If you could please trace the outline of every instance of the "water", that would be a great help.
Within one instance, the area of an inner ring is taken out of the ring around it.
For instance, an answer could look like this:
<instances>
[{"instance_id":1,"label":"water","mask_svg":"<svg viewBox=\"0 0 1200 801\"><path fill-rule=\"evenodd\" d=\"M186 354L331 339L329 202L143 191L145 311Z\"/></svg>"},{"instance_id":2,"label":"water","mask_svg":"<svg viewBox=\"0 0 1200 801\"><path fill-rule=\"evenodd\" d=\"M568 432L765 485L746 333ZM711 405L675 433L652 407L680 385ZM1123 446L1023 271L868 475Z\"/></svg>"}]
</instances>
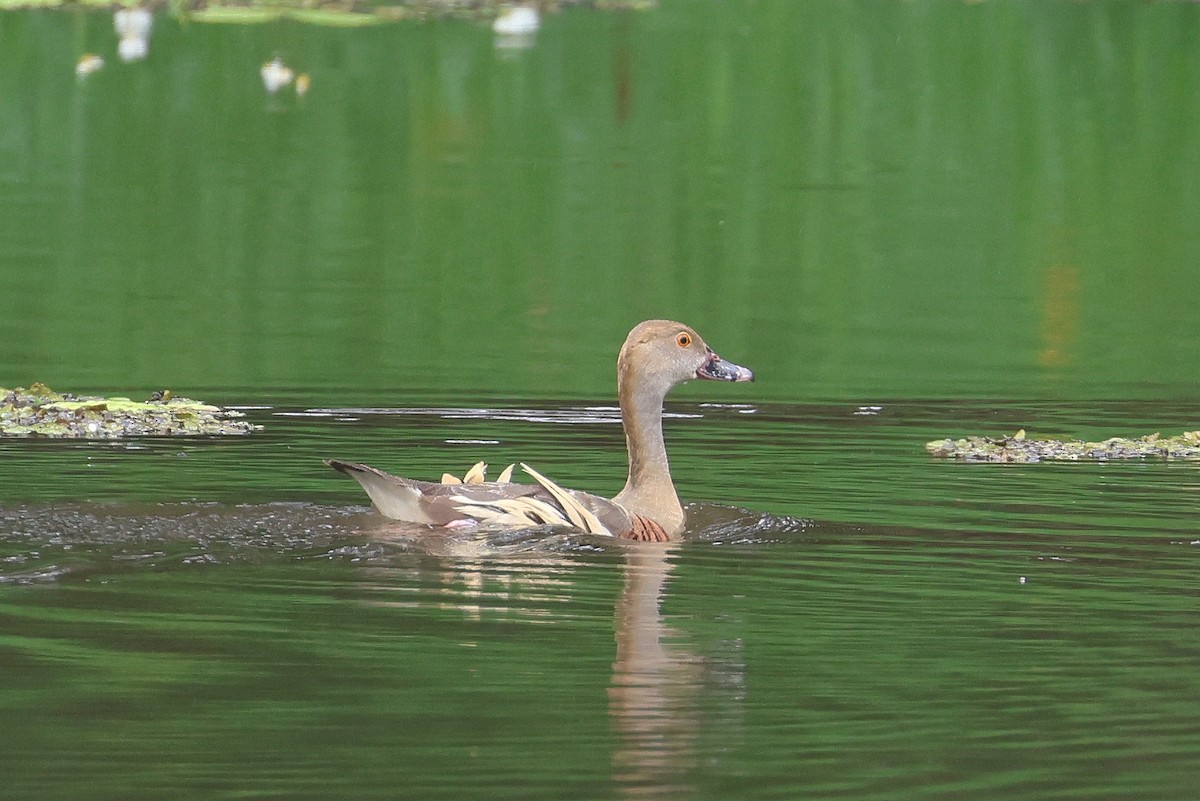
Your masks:
<instances>
[{"instance_id":1,"label":"water","mask_svg":"<svg viewBox=\"0 0 1200 801\"><path fill-rule=\"evenodd\" d=\"M448 408L443 414L339 413L341 423L275 408L250 412L272 431L267 442L150 442L134 452L120 447L41 442L36 481L15 474L15 457L28 461L29 443L3 444L7 498L0 508L7 745L10 787L19 798L55 797L87 791L102 797L263 795L269 797L622 797L995 797L1188 797L1197 744L1195 561L1200 539L1194 513L1200 475L1192 464L962 465L935 461L919 447L935 430L979 430L996 412L973 404L896 404L864 416L856 406L672 406L667 433L692 524L686 542L663 551L559 532L427 534L371 516L355 484L323 467L320 456L349 454L424 475L446 464L522 450L564 482L612 492L620 483L619 424L589 410L531 401L540 419ZM1186 408L1043 404L1023 417L1079 428L1100 419L1181 421ZM495 444L454 445L484 429Z\"/></svg>"},{"instance_id":2,"label":"water","mask_svg":"<svg viewBox=\"0 0 1200 801\"><path fill-rule=\"evenodd\" d=\"M637 15L575 10L547 18L529 50L498 49L487 27L452 21L350 31L298 25L186 26L159 15L146 63L118 64L108 16L0 13L0 386L43 381L63 391L175 392L240 407L265 430L249 438L102 443L0 440L0 786L14 798L844 798L1191 799L1200 747L1198 465L1180 462L968 466L929 458L922 445L936 437L1007 433L1092 438L1197 429L1197 300L1197 7L1190 4L674 3ZM358 486L320 462L337 456L420 477L524 460L563 484L611 495L624 483L624 441L614 405L614 351L635 321L660 315L690 321L723 356L757 371L754 385L693 382L671 395L665 431L690 525L683 543L649 549L560 531L427 533L373 517ZM276 54L314 77L309 95L265 97L257 67ZM104 53L111 63L80 85L70 71L84 49Z\"/></svg>"}]
</instances>

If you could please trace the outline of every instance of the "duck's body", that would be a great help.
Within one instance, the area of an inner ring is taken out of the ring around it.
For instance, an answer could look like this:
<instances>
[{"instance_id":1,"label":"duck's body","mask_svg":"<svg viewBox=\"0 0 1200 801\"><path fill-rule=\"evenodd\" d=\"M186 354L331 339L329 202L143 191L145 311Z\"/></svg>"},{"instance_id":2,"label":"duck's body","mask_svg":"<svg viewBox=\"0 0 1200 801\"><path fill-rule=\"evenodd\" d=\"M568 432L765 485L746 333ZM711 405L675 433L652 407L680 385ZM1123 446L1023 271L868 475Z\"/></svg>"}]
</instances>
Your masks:
<instances>
[{"instance_id":1,"label":"duck's body","mask_svg":"<svg viewBox=\"0 0 1200 801\"><path fill-rule=\"evenodd\" d=\"M629 539L665 541L675 538L684 530L685 515L673 485L662 432L662 405L670 388L693 378L733 381L752 381L751 371L720 359L690 327L670 321L654 320L642 323L631 331L618 357L618 393L629 454L629 475L625 486L613 500L562 488L524 465L537 484L517 484L506 481L485 482L479 465L469 474L467 483L432 483L394 476L366 465L335 460L326 463L359 481L381 515L389 518L439 527L473 521L512 527L562 525Z\"/></svg>"},{"instance_id":2,"label":"duck's body","mask_svg":"<svg viewBox=\"0 0 1200 801\"><path fill-rule=\"evenodd\" d=\"M635 513L615 501L587 493L562 488L542 477L546 483L522 484L508 482L434 483L395 476L364 464L330 460L326 463L357 480L367 492L379 513L388 518L437 526L454 526L460 522L475 521L516 528L538 525L556 525L569 526L593 533L636 539L667 541L676 531Z\"/></svg>"}]
</instances>

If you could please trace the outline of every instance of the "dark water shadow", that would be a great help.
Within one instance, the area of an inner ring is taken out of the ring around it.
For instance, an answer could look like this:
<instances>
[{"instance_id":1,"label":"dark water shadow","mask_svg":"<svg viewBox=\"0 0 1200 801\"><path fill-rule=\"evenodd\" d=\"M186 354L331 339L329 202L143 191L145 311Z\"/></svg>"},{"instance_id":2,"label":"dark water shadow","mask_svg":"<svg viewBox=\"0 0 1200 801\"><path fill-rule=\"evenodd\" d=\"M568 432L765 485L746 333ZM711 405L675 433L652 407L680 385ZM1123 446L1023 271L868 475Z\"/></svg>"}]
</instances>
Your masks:
<instances>
[{"instance_id":1,"label":"dark water shadow","mask_svg":"<svg viewBox=\"0 0 1200 801\"><path fill-rule=\"evenodd\" d=\"M477 529L449 531L385 520L361 507L329 507L306 503L228 504L209 503L135 504L54 503L0 507L0 583L41 582L108 571L238 563L266 563L290 560L337 559L386 566L391 560L408 555L470 559L602 553L624 548L626 543L545 527L514 531ZM730 507L691 507L696 524L687 534L687 541L748 544L772 542L809 531L812 522L752 513Z\"/></svg>"}]
</instances>

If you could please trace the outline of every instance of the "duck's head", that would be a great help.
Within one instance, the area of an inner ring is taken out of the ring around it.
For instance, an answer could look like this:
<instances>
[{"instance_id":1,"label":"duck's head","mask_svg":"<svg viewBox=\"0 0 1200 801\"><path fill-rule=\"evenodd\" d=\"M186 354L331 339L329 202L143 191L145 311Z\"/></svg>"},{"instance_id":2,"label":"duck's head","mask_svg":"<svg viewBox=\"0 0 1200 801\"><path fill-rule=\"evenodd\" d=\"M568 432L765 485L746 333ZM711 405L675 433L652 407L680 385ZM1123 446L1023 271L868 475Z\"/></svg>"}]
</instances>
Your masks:
<instances>
[{"instance_id":1,"label":"duck's head","mask_svg":"<svg viewBox=\"0 0 1200 801\"><path fill-rule=\"evenodd\" d=\"M662 320L650 320L637 325L629 334L618 357L618 373L619 385L630 388L636 385L642 391L665 394L672 386L695 378L728 381L753 381L753 373L748 369L721 359L691 327L677 322Z\"/></svg>"}]
</instances>

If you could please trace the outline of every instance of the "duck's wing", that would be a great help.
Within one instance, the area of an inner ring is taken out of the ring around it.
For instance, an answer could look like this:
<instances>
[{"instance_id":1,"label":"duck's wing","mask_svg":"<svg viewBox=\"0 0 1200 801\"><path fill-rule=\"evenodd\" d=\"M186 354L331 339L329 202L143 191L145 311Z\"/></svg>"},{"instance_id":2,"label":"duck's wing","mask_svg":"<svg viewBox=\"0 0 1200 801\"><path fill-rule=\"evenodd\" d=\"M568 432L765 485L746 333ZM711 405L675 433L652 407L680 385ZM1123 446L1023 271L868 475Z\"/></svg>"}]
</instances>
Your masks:
<instances>
[{"instance_id":1,"label":"duck's wing","mask_svg":"<svg viewBox=\"0 0 1200 801\"><path fill-rule=\"evenodd\" d=\"M538 486L496 482L482 483L438 483L421 481L392 475L369 465L332 459L325 461L327 465L355 479L363 488L380 514L387 518L422 524L441 525L471 517L458 509L463 503L455 498L465 497L477 502L488 502L501 499L522 497L540 491Z\"/></svg>"},{"instance_id":2,"label":"duck's wing","mask_svg":"<svg viewBox=\"0 0 1200 801\"><path fill-rule=\"evenodd\" d=\"M328 459L326 464L356 480L364 489L381 515L393 519L432 525L445 525L457 520L473 519L487 524L514 527L545 525L570 527L591 533L620 537L635 529L634 516L613 501L586 493L564 489L527 466L522 466L539 483L523 484L502 482L440 484L395 476L368 465Z\"/></svg>"}]
</instances>

